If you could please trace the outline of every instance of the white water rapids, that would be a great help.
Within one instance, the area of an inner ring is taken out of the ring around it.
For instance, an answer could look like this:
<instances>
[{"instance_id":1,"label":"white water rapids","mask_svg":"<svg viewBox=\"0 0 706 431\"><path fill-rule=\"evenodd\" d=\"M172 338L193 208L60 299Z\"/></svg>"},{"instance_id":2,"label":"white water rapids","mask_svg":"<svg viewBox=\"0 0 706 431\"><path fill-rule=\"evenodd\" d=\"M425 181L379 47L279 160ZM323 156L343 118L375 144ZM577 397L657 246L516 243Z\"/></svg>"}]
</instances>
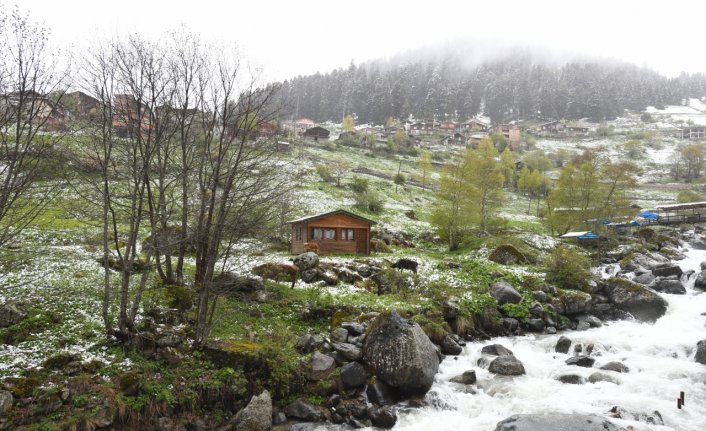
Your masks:
<instances>
[{"instance_id":1,"label":"white water rapids","mask_svg":"<svg viewBox=\"0 0 706 431\"><path fill-rule=\"evenodd\" d=\"M630 321L605 322L602 327L580 332L573 331L555 335L534 335L498 338L485 342L469 343L455 361L450 355L441 363L439 373L427 399L437 398L436 406L399 411L395 430L416 431L493 431L498 422L514 414L547 413L569 413L592 414L608 417L612 406L619 406L632 413L651 413L658 410L666 425L660 426L630 420L610 419L622 427L632 426L634 430L653 430L706 431L706 366L693 361L697 342L706 338L706 294L693 289L694 274L686 284L687 295L661 294L670 303L666 315L653 324ZM483 345L498 343L509 348L524 365L527 375L513 378L498 377L477 365ZM575 343L594 344L596 362L592 368L569 366L563 362L571 356ZM621 384L605 382L566 385L555 378L563 374L577 374L586 378L596 370L615 377ZM448 382L451 378L471 369L476 370L478 382L471 386L477 393L464 393L464 386ZM706 260L706 251L687 249L687 259L678 262L682 269L700 271L699 263ZM598 370L600 366L611 361L620 361L630 368L629 374ZM555 353L554 348L560 334L573 340L569 354ZM678 411L677 402L680 391L685 391L685 406Z\"/></svg>"}]
</instances>

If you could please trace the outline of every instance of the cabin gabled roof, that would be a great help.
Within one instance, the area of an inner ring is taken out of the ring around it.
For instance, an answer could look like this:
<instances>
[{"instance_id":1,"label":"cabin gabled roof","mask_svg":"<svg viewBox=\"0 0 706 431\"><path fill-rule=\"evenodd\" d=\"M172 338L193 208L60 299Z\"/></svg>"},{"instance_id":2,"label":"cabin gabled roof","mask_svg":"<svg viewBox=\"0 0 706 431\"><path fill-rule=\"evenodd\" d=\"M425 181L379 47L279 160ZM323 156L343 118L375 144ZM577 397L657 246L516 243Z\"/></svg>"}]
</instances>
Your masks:
<instances>
[{"instance_id":1,"label":"cabin gabled roof","mask_svg":"<svg viewBox=\"0 0 706 431\"><path fill-rule=\"evenodd\" d=\"M310 216L303 217L295 220L293 220L286 222L290 224L297 223L306 222L338 214L343 214L353 218L361 220L367 222L371 224L376 224L378 223L370 219L366 218L345 210L340 209L329 212Z\"/></svg>"}]
</instances>

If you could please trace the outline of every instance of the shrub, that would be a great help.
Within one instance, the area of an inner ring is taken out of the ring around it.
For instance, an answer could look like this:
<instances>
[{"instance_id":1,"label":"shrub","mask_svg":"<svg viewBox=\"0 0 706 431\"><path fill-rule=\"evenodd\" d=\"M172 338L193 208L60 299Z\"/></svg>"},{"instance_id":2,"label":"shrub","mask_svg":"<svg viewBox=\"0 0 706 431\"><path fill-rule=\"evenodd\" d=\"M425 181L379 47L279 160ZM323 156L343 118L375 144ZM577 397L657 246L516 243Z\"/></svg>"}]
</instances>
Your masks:
<instances>
[{"instance_id":1,"label":"shrub","mask_svg":"<svg viewBox=\"0 0 706 431\"><path fill-rule=\"evenodd\" d=\"M640 117L641 121L647 123L652 122L652 117L650 113L644 112Z\"/></svg>"},{"instance_id":2,"label":"shrub","mask_svg":"<svg viewBox=\"0 0 706 431\"><path fill-rule=\"evenodd\" d=\"M369 181L367 179L358 177L354 177L352 182L350 186L353 191L357 193L367 193Z\"/></svg>"},{"instance_id":3,"label":"shrub","mask_svg":"<svg viewBox=\"0 0 706 431\"><path fill-rule=\"evenodd\" d=\"M698 202L703 200L702 196L698 193L690 190L685 190L679 192L677 196L677 202L682 203L694 202Z\"/></svg>"},{"instance_id":4,"label":"shrub","mask_svg":"<svg viewBox=\"0 0 706 431\"><path fill-rule=\"evenodd\" d=\"M380 196L372 192L366 193L356 193L355 198L356 203L354 205L355 208L363 211L367 211L375 213L379 213L383 210L384 204Z\"/></svg>"},{"instance_id":5,"label":"shrub","mask_svg":"<svg viewBox=\"0 0 706 431\"><path fill-rule=\"evenodd\" d=\"M331 167L322 164L318 164L317 166L316 164L316 171L317 173L324 182L332 182L334 179Z\"/></svg>"},{"instance_id":6,"label":"shrub","mask_svg":"<svg viewBox=\"0 0 706 431\"><path fill-rule=\"evenodd\" d=\"M590 271L591 261L590 259L577 251L563 246L561 246L552 250L547 256L544 261L547 273L546 278L547 282L554 283L559 287L565 289L582 289L586 287L591 275Z\"/></svg>"}]
</instances>

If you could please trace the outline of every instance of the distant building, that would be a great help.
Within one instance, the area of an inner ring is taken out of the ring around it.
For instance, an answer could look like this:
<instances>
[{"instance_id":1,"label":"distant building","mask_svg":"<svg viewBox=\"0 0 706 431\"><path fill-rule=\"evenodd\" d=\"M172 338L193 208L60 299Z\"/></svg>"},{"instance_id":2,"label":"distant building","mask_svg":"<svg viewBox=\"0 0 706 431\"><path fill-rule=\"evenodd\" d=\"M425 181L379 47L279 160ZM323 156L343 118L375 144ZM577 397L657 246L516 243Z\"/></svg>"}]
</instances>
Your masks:
<instances>
[{"instance_id":1,"label":"distant building","mask_svg":"<svg viewBox=\"0 0 706 431\"><path fill-rule=\"evenodd\" d=\"M680 129L680 133L681 139L706 139L706 126L687 126Z\"/></svg>"},{"instance_id":2,"label":"distant building","mask_svg":"<svg viewBox=\"0 0 706 431\"><path fill-rule=\"evenodd\" d=\"M452 135L445 136L442 140L442 144L449 146L460 146L465 147L468 142L468 138L464 135L457 132Z\"/></svg>"},{"instance_id":3,"label":"distant building","mask_svg":"<svg viewBox=\"0 0 706 431\"><path fill-rule=\"evenodd\" d=\"M316 141L320 140L328 140L330 135L330 131L324 128L319 126L315 126L305 130L303 136L306 138L311 138Z\"/></svg>"},{"instance_id":4,"label":"distant building","mask_svg":"<svg viewBox=\"0 0 706 431\"><path fill-rule=\"evenodd\" d=\"M97 99L81 91L77 91L70 93L66 93L61 100L64 105L73 115L76 119L88 119L97 114L100 108L100 101Z\"/></svg>"},{"instance_id":5,"label":"distant building","mask_svg":"<svg viewBox=\"0 0 706 431\"><path fill-rule=\"evenodd\" d=\"M490 124L475 118L461 124L461 130L464 131L468 130L473 131L480 131L484 132L490 130Z\"/></svg>"},{"instance_id":6,"label":"distant building","mask_svg":"<svg viewBox=\"0 0 706 431\"><path fill-rule=\"evenodd\" d=\"M496 128L495 132L503 135L507 141L507 143L511 150L516 150L520 148L521 144L521 129L518 125L504 124L500 124Z\"/></svg>"},{"instance_id":7,"label":"distant building","mask_svg":"<svg viewBox=\"0 0 706 431\"><path fill-rule=\"evenodd\" d=\"M457 123L450 121L444 121L439 123L439 128L440 130L451 131L455 131L458 127Z\"/></svg>"}]
</instances>

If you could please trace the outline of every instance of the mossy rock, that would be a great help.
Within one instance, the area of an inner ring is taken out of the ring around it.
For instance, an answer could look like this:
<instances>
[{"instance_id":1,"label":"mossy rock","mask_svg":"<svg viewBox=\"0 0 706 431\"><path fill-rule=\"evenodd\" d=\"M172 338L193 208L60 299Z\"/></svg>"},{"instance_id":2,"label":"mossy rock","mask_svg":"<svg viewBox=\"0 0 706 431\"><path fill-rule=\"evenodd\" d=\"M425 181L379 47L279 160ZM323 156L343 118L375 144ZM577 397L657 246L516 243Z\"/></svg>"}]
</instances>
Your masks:
<instances>
[{"instance_id":1,"label":"mossy rock","mask_svg":"<svg viewBox=\"0 0 706 431\"><path fill-rule=\"evenodd\" d=\"M429 338L436 344L441 344L446 336L451 333L451 329L446 321L444 320L443 313L440 309L434 309L424 314L418 314L412 317L411 320L418 324Z\"/></svg>"},{"instance_id":2,"label":"mossy rock","mask_svg":"<svg viewBox=\"0 0 706 431\"><path fill-rule=\"evenodd\" d=\"M235 369L242 369L246 371L258 368L263 363L260 354L263 348L262 344L244 340L224 340L213 343L206 347L203 351L206 356L218 368L229 367Z\"/></svg>"},{"instance_id":3,"label":"mossy rock","mask_svg":"<svg viewBox=\"0 0 706 431\"><path fill-rule=\"evenodd\" d=\"M4 379L3 387L11 392L14 397L20 399L31 397L36 389L40 386L40 380L34 377L13 377Z\"/></svg>"},{"instance_id":4,"label":"mossy rock","mask_svg":"<svg viewBox=\"0 0 706 431\"><path fill-rule=\"evenodd\" d=\"M58 370L62 369L72 362L80 361L81 359L80 354L66 352L62 352L51 356L44 361L43 366L45 368L54 370Z\"/></svg>"},{"instance_id":5,"label":"mossy rock","mask_svg":"<svg viewBox=\"0 0 706 431\"><path fill-rule=\"evenodd\" d=\"M342 322L351 321L356 320L349 312L344 310L336 310L331 318L331 322L330 329L332 331L341 326Z\"/></svg>"},{"instance_id":6,"label":"mossy rock","mask_svg":"<svg viewBox=\"0 0 706 431\"><path fill-rule=\"evenodd\" d=\"M138 371L134 370L130 370L120 374L116 378L116 383L118 387L124 394L128 396L132 396L136 395L141 391L143 384L143 375Z\"/></svg>"},{"instance_id":7,"label":"mossy rock","mask_svg":"<svg viewBox=\"0 0 706 431\"><path fill-rule=\"evenodd\" d=\"M491 253L488 258L490 260L497 263L505 265L509 265L527 263L528 261L527 257L511 244L504 244L496 247Z\"/></svg>"},{"instance_id":8,"label":"mossy rock","mask_svg":"<svg viewBox=\"0 0 706 431\"><path fill-rule=\"evenodd\" d=\"M167 294L168 302L169 307L182 311L187 311L193 307L195 298L195 292L185 286L173 285L165 286Z\"/></svg>"},{"instance_id":9,"label":"mossy rock","mask_svg":"<svg viewBox=\"0 0 706 431\"><path fill-rule=\"evenodd\" d=\"M651 228L647 227L643 227L643 228L638 229L636 233L638 237L639 238L645 241L650 242L654 241L656 238L656 232Z\"/></svg>"}]
</instances>

